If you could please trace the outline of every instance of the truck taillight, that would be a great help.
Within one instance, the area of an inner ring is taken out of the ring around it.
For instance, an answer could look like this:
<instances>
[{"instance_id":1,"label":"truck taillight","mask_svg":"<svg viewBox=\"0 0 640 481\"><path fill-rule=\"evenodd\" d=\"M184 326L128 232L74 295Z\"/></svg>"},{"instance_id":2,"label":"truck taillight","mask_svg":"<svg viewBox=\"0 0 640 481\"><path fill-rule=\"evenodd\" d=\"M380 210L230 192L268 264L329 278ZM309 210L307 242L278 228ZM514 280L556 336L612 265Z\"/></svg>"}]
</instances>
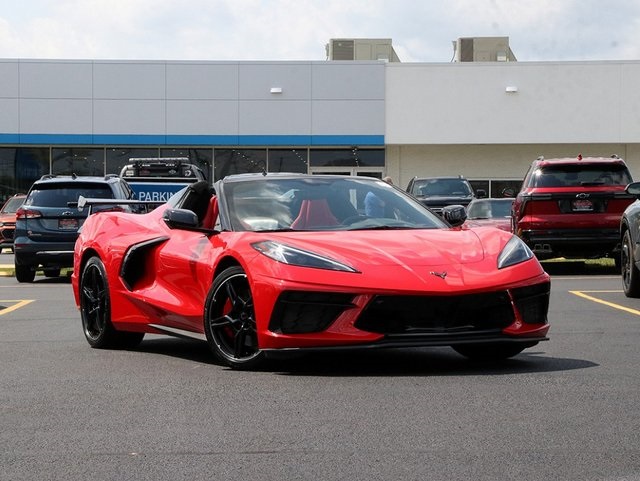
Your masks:
<instances>
[{"instance_id":1,"label":"truck taillight","mask_svg":"<svg viewBox=\"0 0 640 481\"><path fill-rule=\"evenodd\" d=\"M39 211L26 208L19 208L16 213L16 219L33 219L42 217L42 213Z\"/></svg>"}]
</instances>

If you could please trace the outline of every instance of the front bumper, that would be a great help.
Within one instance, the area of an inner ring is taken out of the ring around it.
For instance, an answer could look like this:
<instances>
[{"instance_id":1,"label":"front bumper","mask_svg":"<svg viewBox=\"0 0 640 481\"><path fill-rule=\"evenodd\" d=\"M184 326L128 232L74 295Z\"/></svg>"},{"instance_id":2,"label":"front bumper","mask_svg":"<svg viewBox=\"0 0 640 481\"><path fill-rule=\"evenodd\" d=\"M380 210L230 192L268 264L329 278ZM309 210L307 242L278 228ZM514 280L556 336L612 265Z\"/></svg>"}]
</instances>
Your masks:
<instances>
[{"instance_id":1,"label":"front bumper","mask_svg":"<svg viewBox=\"0 0 640 481\"><path fill-rule=\"evenodd\" d=\"M527 283L500 290L473 294L440 294L426 293L422 295L357 294L324 292L284 291L278 297L271 312L268 327L259 331L261 348L265 350L298 349L320 349L442 346L473 343L503 343L522 342L530 346L547 339L549 327L547 317L550 289L549 277L545 274Z\"/></svg>"}]
</instances>

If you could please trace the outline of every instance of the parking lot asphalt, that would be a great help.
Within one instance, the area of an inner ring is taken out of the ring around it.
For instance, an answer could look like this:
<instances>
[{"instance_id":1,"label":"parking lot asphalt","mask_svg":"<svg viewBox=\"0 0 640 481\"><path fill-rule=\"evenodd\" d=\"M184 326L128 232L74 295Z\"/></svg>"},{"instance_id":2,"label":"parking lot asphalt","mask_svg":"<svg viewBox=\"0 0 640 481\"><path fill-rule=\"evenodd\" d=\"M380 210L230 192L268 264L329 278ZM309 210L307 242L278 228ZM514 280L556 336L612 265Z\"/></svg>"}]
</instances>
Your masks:
<instances>
[{"instance_id":1,"label":"parking lot asphalt","mask_svg":"<svg viewBox=\"0 0 640 481\"><path fill-rule=\"evenodd\" d=\"M625 298L618 275L577 275L582 263L551 263L550 339L503 363L473 363L446 347L318 354L278 360L266 371L231 371L215 361L206 343L150 334L135 350L93 350L86 343L68 279L36 278L35 282L20 284L13 278L0 278L0 313L0 399L1 425L0 480L23 481L46 479L70 481L132 479L143 481L280 479L340 481L410 479L496 481L640 481L640 416L638 367L640 363L640 299ZM11 255L1 254L0 263L6 264Z\"/></svg>"},{"instance_id":2,"label":"parking lot asphalt","mask_svg":"<svg viewBox=\"0 0 640 481\"><path fill-rule=\"evenodd\" d=\"M2 249L0 252L0 277L9 277L14 275L14 260L12 251L9 249Z\"/></svg>"}]
</instances>

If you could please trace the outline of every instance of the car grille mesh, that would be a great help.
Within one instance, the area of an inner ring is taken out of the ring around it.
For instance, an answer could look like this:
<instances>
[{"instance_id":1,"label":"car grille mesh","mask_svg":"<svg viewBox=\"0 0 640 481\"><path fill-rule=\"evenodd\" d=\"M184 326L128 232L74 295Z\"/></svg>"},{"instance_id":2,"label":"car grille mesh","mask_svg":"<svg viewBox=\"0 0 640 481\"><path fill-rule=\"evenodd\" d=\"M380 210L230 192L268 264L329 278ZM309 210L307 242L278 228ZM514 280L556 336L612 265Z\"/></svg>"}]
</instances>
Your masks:
<instances>
[{"instance_id":1,"label":"car grille mesh","mask_svg":"<svg viewBox=\"0 0 640 481\"><path fill-rule=\"evenodd\" d=\"M355 296L351 294L311 292L287 291L280 295L274 309L269 326L269 330L286 334L295 334L319 332L324 330L345 310L353 307L352 301Z\"/></svg>"},{"instance_id":2,"label":"car grille mesh","mask_svg":"<svg viewBox=\"0 0 640 481\"><path fill-rule=\"evenodd\" d=\"M530 324L546 323L549 303L550 283L545 283L513 289L510 294L508 290L486 293L448 296L442 295L414 296L375 296L364 309L355 323L355 327L364 331L387 334L471 333L505 329L515 321L514 303L523 322ZM270 331L286 334L298 334L320 332L327 329L344 311L353 307L354 294L288 291L281 294L276 303L269 325Z\"/></svg>"},{"instance_id":3,"label":"car grille mesh","mask_svg":"<svg viewBox=\"0 0 640 481\"><path fill-rule=\"evenodd\" d=\"M376 296L365 309L355 325L359 329L378 333L391 334L465 332L482 331L505 328L513 322L515 318L508 291L500 291L491 293L453 296Z\"/></svg>"},{"instance_id":4,"label":"car grille mesh","mask_svg":"<svg viewBox=\"0 0 640 481\"><path fill-rule=\"evenodd\" d=\"M549 303L550 287L550 283L548 282L515 289L511 290L514 302L519 312L523 322L531 324L547 322L547 315Z\"/></svg>"}]
</instances>

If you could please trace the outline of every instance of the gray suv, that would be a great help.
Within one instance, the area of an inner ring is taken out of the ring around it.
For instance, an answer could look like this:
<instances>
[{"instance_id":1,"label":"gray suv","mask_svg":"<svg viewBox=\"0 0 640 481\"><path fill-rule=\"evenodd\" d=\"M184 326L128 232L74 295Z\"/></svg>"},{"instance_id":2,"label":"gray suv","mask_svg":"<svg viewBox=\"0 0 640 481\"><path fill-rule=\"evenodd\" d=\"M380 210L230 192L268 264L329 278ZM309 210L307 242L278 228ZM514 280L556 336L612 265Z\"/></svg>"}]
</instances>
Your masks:
<instances>
[{"instance_id":1,"label":"gray suv","mask_svg":"<svg viewBox=\"0 0 640 481\"><path fill-rule=\"evenodd\" d=\"M37 269L41 268L46 276L53 277L59 276L61 268L73 267L73 252L79 229L88 215L87 210L81 212L74 206L80 195L88 198L133 199L133 192L127 183L116 175L109 175L105 177L72 176L59 176L45 175L31 186L24 203L16 213L16 222L14 242L15 276L18 282L33 282ZM103 208L114 209L113 205Z\"/></svg>"}]
</instances>

